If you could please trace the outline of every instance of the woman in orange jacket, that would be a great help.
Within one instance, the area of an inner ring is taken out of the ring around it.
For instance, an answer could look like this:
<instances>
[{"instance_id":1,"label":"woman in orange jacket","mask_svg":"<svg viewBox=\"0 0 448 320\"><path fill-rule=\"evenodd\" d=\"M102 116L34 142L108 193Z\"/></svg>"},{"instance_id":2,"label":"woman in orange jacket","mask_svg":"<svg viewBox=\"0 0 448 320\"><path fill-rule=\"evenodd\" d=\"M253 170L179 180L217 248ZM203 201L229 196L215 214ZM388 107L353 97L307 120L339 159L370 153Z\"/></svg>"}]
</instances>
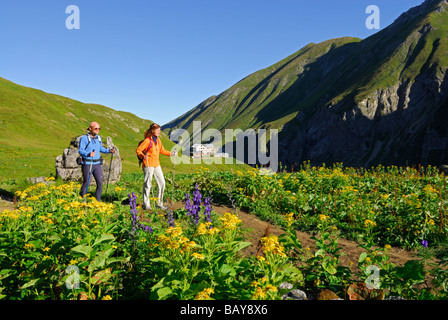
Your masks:
<instances>
[{"instance_id":1,"label":"woman in orange jacket","mask_svg":"<svg viewBox=\"0 0 448 320\"><path fill-rule=\"evenodd\" d=\"M147 210L151 209L149 198L152 181L153 176L154 176L158 186L158 202L157 206L165 211L168 208L163 205L163 195L165 187L165 179L160 164L159 157L159 153L169 156L175 155L175 151L171 153L165 149L159 136L160 135L161 127L157 124L153 123L145 133L144 135L145 139L138 147L136 151L139 158L143 160L142 165L144 174L143 195L143 209Z\"/></svg>"}]
</instances>

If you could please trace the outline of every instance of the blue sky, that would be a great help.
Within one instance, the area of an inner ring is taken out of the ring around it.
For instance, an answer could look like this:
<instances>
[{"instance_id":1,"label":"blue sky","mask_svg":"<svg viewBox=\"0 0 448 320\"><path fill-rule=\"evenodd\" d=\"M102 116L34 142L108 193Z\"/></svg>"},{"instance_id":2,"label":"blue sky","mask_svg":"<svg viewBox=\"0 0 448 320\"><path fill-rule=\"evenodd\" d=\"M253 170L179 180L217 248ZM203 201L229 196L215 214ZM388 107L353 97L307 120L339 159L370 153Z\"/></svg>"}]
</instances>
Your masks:
<instances>
[{"instance_id":1,"label":"blue sky","mask_svg":"<svg viewBox=\"0 0 448 320\"><path fill-rule=\"evenodd\" d=\"M118 110L129 111L140 117L155 121L162 125L181 115L212 95L217 95L251 73L269 66L295 52L310 42L318 43L329 39L346 36L365 38L379 31L366 29L366 8L371 4L380 8L380 28L384 29L402 13L419 4L424 0L306 0L125 0L15 0L0 2L0 76L22 85L61 95L87 103L98 103ZM76 5L80 11L80 29L66 29L66 7Z\"/></svg>"}]
</instances>

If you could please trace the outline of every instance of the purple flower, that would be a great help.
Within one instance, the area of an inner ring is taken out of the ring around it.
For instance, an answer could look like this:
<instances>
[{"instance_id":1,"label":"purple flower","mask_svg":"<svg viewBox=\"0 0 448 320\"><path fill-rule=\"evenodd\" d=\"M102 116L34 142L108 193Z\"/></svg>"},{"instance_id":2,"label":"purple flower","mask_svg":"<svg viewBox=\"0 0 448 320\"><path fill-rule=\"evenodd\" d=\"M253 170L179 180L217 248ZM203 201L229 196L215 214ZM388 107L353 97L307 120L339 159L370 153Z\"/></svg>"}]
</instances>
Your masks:
<instances>
[{"instance_id":1,"label":"purple flower","mask_svg":"<svg viewBox=\"0 0 448 320\"><path fill-rule=\"evenodd\" d=\"M185 208L187 212L187 215L190 216L192 222L194 222L197 226L199 219L199 215L202 196L199 190L199 188L198 184L195 185L195 189L193 192L193 203L191 203L190 197L188 193L185 194Z\"/></svg>"},{"instance_id":2,"label":"purple flower","mask_svg":"<svg viewBox=\"0 0 448 320\"><path fill-rule=\"evenodd\" d=\"M425 248L427 248L428 244L428 241L424 239L424 240L421 241L421 245Z\"/></svg>"},{"instance_id":3,"label":"purple flower","mask_svg":"<svg viewBox=\"0 0 448 320\"><path fill-rule=\"evenodd\" d=\"M190 215L191 222L197 226L199 222L201 209L201 204L203 197L199 189L199 186L196 182L195 187L193 194L193 201L191 201L189 193L185 193L185 208L189 217ZM204 206L204 218L205 222L211 222L211 216L210 216L212 209L212 197L205 197L203 202Z\"/></svg>"},{"instance_id":4,"label":"purple flower","mask_svg":"<svg viewBox=\"0 0 448 320\"><path fill-rule=\"evenodd\" d=\"M211 219L210 215L211 211L211 207L210 198L206 197L204 200L205 212L204 210L205 220L207 222L211 222Z\"/></svg>"},{"instance_id":5,"label":"purple flower","mask_svg":"<svg viewBox=\"0 0 448 320\"><path fill-rule=\"evenodd\" d=\"M174 228L175 226L174 215L172 210L170 210L167 215L167 220L169 224L169 226Z\"/></svg>"},{"instance_id":6,"label":"purple flower","mask_svg":"<svg viewBox=\"0 0 448 320\"><path fill-rule=\"evenodd\" d=\"M153 231L151 227L147 226L144 225L139 222L138 213L136 206L136 201L137 197L133 191L132 195L128 193L130 209L131 217L131 234L135 242L136 234L137 230L140 229L146 232L148 232L152 233Z\"/></svg>"},{"instance_id":7,"label":"purple flower","mask_svg":"<svg viewBox=\"0 0 448 320\"><path fill-rule=\"evenodd\" d=\"M192 206L189 196L189 194L187 193L185 193L185 210L187 211L187 215L190 215L191 214Z\"/></svg>"}]
</instances>

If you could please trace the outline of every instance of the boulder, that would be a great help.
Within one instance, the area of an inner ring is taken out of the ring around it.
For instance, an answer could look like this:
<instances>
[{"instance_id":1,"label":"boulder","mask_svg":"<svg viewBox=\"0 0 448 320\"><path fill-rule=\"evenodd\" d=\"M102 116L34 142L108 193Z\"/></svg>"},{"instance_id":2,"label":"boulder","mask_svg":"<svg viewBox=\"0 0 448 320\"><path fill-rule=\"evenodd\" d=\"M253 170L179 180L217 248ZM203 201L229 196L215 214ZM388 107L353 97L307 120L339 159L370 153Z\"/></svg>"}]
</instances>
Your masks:
<instances>
[{"instance_id":1,"label":"boulder","mask_svg":"<svg viewBox=\"0 0 448 320\"><path fill-rule=\"evenodd\" d=\"M283 295L282 296L282 300L308 300L306 293L303 291L298 289L294 289Z\"/></svg>"},{"instance_id":2,"label":"boulder","mask_svg":"<svg viewBox=\"0 0 448 320\"><path fill-rule=\"evenodd\" d=\"M324 289L319 292L319 294L317 300L343 300L338 296L331 290L327 289Z\"/></svg>"},{"instance_id":3,"label":"boulder","mask_svg":"<svg viewBox=\"0 0 448 320\"><path fill-rule=\"evenodd\" d=\"M65 181L82 181L82 177L81 166L76 163L76 159L79 155L78 151L79 149L79 142L82 136L74 137L70 142L69 147L64 150L62 155L57 156L55 161L56 177L58 177ZM102 140L104 148L115 148L116 151L113 157L109 154L101 154L104 160L102 165L103 173L103 183L107 183L108 179L110 183L115 183L120 180L122 171L122 165L119 150L113 143L112 138L108 137ZM96 184L95 180L93 176L91 176L91 184ZM112 158L112 164L111 161L111 156Z\"/></svg>"}]
</instances>

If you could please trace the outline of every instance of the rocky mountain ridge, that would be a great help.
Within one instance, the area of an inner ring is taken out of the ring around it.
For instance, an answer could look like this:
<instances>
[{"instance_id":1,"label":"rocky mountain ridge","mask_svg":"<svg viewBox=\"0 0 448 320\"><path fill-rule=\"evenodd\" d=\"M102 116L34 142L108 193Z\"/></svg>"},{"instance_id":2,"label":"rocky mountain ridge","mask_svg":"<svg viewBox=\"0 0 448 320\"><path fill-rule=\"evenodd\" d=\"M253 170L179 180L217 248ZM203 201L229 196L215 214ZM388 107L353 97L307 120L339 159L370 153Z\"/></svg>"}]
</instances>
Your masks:
<instances>
[{"instance_id":1,"label":"rocky mountain ridge","mask_svg":"<svg viewBox=\"0 0 448 320\"><path fill-rule=\"evenodd\" d=\"M448 162L448 130L445 124L448 119L448 2L444 0L427 0L421 5L411 9L397 18L393 24L364 40L349 37L329 40L318 44L310 44L276 64L246 77L221 94L210 98L180 117L162 127L167 134L176 128L191 129L193 121L202 120L202 129L213 128L220 130L231 128L251 129L264 128L275 128L280 130L279 141L279 160L289 166L309 160L314 164L341 162L349 166L400 165L429 164L438 165Z\"/></svg>"}]
</instances>

